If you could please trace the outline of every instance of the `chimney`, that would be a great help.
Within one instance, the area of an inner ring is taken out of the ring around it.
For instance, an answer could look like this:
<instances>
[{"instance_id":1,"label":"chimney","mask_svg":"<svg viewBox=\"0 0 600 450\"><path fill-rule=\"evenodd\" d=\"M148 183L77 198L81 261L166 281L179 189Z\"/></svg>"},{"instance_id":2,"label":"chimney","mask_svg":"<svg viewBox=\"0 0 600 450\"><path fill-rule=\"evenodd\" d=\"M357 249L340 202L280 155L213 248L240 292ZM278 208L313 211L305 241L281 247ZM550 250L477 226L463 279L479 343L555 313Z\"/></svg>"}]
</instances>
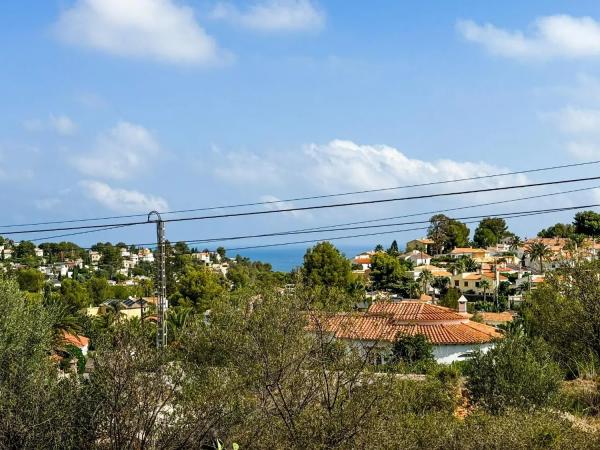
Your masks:
<instances>
[{"instance_id":1,"label":"chimney","mask_svg":"<svg viewBox=\"0 0 600 450\"><path fill-rule=\"evenodd\" d=\"M459 314L466 314L467 312L467 300L464 295L460 297L458 301L458 310Z\"/></svg>"}]
</instances>

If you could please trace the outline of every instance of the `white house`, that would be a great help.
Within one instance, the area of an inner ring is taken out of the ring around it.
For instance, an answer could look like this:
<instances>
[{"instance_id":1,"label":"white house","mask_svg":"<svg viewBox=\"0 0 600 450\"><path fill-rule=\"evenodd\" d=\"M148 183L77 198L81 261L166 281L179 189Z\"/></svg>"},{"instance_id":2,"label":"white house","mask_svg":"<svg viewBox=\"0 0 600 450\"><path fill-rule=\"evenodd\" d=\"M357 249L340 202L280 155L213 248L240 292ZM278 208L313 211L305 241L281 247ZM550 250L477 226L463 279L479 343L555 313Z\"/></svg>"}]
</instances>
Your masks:
<instances>
[{"instance_id":1,"label":"white house","mask_svg":"<svg viewBox=\"0 0 600 450\"><path fill-rule=\"evenodd\" d=\"M96 264L100 261L101 257L101 255L99 252L90 250L89 253L90 260L92 264Z\"/></svg>"},{"instance_id":2,"label":"white house","mask_svg":"<svg viewBox=\"0 0 600 450\"><path fill-rule=\"evenodd\" d=\"M406 253L401 256L405 261L410 261L416 266L426 265L430 265L432 257L428 254L422 251L418 250L413 250L407 253Z\"/></svg>"},{"instance_id":3,"label":"white house","mask_svg":"<svg viewBox=\"0 0 600 450\"><path fill-rule=\"evenodd\" d=\"M479 349L486 351L493 346L493 341L503 336L494 327L471 321L466 313L466 298L459 305L463 312L414 300L395 302L374 302L365 313L342 313L314 317L309 327L313 332L318 329L330 334L335 338L347 341L365 355L376 355L372 362L384 362L389 357L393 343L401 335L424 335L433 348L433 353L437 362L447 364L470 357L473 351Z\"/></svg>"},{"instance_id":4,"label":"white house","mask_svg":"<svg viewBox=\"0 0 600 450\"><path fill-rule=\"evenodd\" d=\"M34 250L36 257L38 257L42 258L44 255L44 251L41 249L37 247Z\"/></svg>"}]
</instances>

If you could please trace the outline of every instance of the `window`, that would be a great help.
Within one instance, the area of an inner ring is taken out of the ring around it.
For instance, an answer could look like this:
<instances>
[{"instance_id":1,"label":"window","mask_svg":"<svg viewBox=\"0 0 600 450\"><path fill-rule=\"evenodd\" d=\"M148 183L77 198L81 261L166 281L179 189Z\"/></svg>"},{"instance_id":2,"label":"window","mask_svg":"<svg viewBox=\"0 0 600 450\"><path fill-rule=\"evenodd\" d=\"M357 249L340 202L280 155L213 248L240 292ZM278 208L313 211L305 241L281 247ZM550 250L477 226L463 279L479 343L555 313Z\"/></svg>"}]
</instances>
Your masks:
<instances>
[{"instance_id":1,"label":"window","mask_svg":"<svg viewBox=\"0 0 600 450\"><path fill-rule=\"evenodd\" d=\"M454 285L455 283L455 287L459 287L459 280L455 280Z\"/></svg>"},{"instance_id":2,"label":"window","mask_svg":"<svg viewBox=\"0 0 600 450\"><path fill-rule=\"evenodd\" d=\"M465 281L464 283L464 287L468 287L469 286L468 281Z\"/></svg>"},{"instance_id":3,"label":"window","mask_svg":"<svg viewBox=\"0 0 600 450\"><path fill-rule=\"evenodd\" d=\"M480 282L475 282L475 285L478 289L480 286Z\"/></svg>"}]
</instances>

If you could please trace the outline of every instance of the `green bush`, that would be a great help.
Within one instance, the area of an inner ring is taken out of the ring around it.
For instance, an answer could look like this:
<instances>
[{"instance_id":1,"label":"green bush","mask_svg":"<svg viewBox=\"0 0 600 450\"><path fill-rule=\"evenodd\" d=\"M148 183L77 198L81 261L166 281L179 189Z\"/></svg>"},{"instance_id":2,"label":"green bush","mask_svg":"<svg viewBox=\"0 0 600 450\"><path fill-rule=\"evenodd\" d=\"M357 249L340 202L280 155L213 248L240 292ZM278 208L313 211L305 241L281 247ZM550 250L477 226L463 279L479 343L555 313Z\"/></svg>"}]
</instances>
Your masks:
<instances>
[{"instance_id":1,"label":"green bush","mask_svg":"<svg viewBox=\"0 0 600 450\"><path fill-rule=\"evenodd\" d=\"M557 395L563 375L559 367L552 359L546 345L540 340L531 340L521 335L516 335L505 339L487 352L478 351L469 362L466 373L468 377L466 386L473 401L493 413L497 413L510 407L527 408L546 405Z\"/></svg>"}]
</instances>

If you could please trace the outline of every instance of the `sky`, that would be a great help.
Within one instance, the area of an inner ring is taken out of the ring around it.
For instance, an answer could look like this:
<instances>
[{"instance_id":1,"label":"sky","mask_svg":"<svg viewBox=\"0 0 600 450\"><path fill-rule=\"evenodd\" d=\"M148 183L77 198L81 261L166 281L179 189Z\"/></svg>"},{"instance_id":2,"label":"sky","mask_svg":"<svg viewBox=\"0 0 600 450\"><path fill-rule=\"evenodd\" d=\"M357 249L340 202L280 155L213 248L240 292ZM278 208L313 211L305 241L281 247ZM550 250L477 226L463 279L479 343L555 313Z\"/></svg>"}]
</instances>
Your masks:
<instances>
[{"instance_id":1,"label":"sky","mask_svg":"<svg viewBox=\"0 0 600 450\"><path fill-rule=\"evenodd\" d=\"M7 0L0 3L0 195L2 206L0 225L175 210L282 199L445 180L600 159L600 4L596 1L449 1L235 0ZM286 230L422 212L589 186L584 184L339 209L167 224L167 238L176 241ZM598 165L583 168L357 196L359 200L598 175ZM551 207L600 203L600 191L590 191L471 210L454 215L488 214ZM155 237L152 225L75 236L70 239L85 245L99 241L149 242ZM571 220L572 212L509 221L511 229L525 237L554 222ZM422 230L395 235L356 238L347 242L367 247L396 238L400 243L423 234ZM289 241L289 237L226 242L226 247ZM291 202L248 209L302 206L319 202Z\"/></svg>"}]
</instances>

